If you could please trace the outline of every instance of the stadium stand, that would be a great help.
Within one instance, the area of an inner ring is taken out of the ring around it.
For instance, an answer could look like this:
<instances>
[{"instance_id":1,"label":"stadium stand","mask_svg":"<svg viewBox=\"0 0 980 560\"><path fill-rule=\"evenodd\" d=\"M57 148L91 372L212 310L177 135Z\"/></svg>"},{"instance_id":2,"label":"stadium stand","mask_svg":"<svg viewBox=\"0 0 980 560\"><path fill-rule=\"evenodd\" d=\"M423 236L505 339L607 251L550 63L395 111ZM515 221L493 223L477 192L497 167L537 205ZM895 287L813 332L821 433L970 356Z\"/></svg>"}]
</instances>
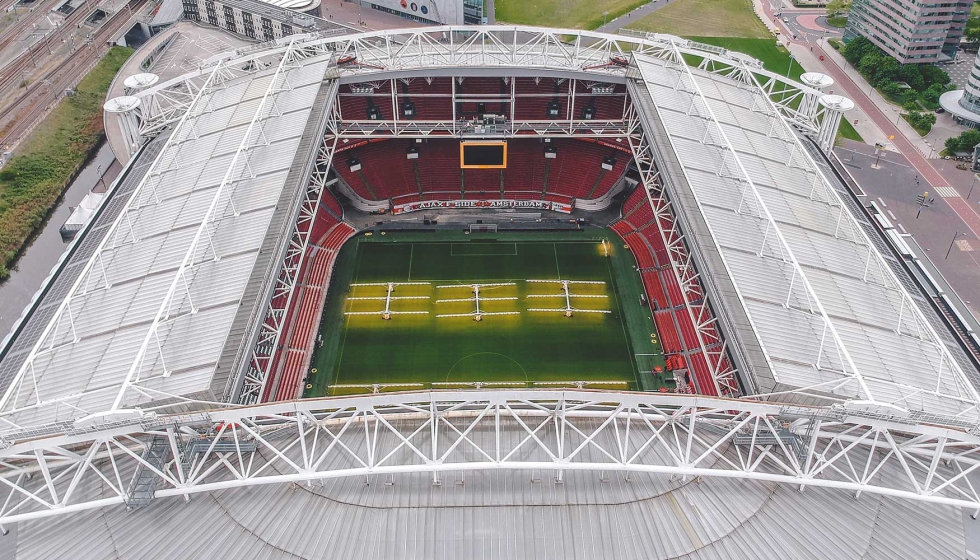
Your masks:
<instances>
[{"instance_id":1,"label":"stadium stand","mask_svg":"<svg viewBox=\"0 0 980 560\"><path fill-rule=\"evenodd\" d=\"M681 288L674 273L661 233L671 231L672 217L666 214L656 219L644 188L635 188L623 203L622 218L609 226L624 240L635 257L647 297L653 311L653 316L669 366L678 376L691 382L698 393L717 396L719 392L699 338ZM702 328L702 337L709 350L716 350L721 338L713 326ZM699 304L702 298L701 286L695 278L688 286L688 299L692 306ZM725 387L729 391L737 391L733 381ZM727 359L723 359L723 365L728 366Z\"/></svg>"},{"instance_id":2,"label":"stadium stand","mask_svg":"<svg viewBox=\"0 0 980 560\"><path fill-rule=\"evenodd\" d=\"M504 198L525 199L535 198L569 203L573 198L597 198L607 193L623 176L630 160L629 156L617 151L622 148L576 139L559 139L550 143L559 151L556 159L544 159L544 144L535 139L512 139L508 145L508 168L502 172L498 169L460 169L458 140L431 139L421 144L410 140L393 139L363 143L346 149L335 160L334 169L341 178L359 196L367 200L390 200L394 203L403 203L421 199L453 200L464 195L468 198L500 198L502 193ZM601 169L602 162L615 153L613 170ZM419 151L419 159L409 160L404 156L412 146ZM351 171L349 164L355 160L361 164L360 170ZM641 215L652 219L652 212L647 208Z\"/></svg>"},{"instance_id":3,"label":"stadium stand","mask_svg":"<svg viewBox=\"0 0 980 560\"><path fill-rule=\"evenodd\" d=\"M570 109L575 119L585 119L590 112L590 120L617 120L623 117L627 89L621 84L592 83L587 86L580 84L576 90L574 108L569 106L570 82L564 79L515 78L513 84L515 100L513 117L518 120L539 121L555 118L568 118ZM440 77L436 78L403 78L396 80L396 101L399 113L398 118L404 120L433 121L445 121L453 119L454 111L451 98L454 90L451 78ZM455 109L455 117L467 119L486 114L511 116L511 79L496 77L465 77L455 83L456 96L481 99L457 102ZM374 82L373 93L355 92L347 86L340 93L341 114L344 120L370 120L368 109L372 106L378 107L377 117L390 120L392 111L390 81ZM613 89L600 93L592 93L597 85ZM557 117L548 110L556 108L558 112ZM411 115L406 112L406 106L412 109Z\"/></svg>"},{"instance_id":4,"label":"stadium stand","mask_svg":"<svg viewBox=\"0 0 980 560\"><path fill-rule=\"evenodd\" d=\"M452 103L451 99L452 91L451 78L433 78L430 83L425 79L419 79L399 80L400 106L404 109L405 102L409 100L414 107L414 115L408 116L403 113L400 117L410 120L424 120L434 121L452 119Z\"/></svg>"},{"instance_id":5,"label":"stadium stand","mask_svg":"<svg viewBox=\"0 0 980 560\"><path fill-rule=\"evenodd\" d=\"M315 338L322 313L323 304L333 265L340 247L354 234L354 228L341 219L342 209L330 192L324 192L310 234L310 242L300 271L298 285L294 291L294 298L287 314L284 334L285 340L276 356L272 370L276 377L267 381L264 401L288 400L300 397L315 342Z\"/></svg>"},{"instance_id":6,"label":"stadium stand","mask_svg":"<svg viewBox=\"0 0 980 560\"><path fill-rule=\"evenodd\" d=\"M670 310L658 310L654 312L654 317L665 354L672 354L682 352L684 348L681 342Z\"/></svg>"}]
</instances>

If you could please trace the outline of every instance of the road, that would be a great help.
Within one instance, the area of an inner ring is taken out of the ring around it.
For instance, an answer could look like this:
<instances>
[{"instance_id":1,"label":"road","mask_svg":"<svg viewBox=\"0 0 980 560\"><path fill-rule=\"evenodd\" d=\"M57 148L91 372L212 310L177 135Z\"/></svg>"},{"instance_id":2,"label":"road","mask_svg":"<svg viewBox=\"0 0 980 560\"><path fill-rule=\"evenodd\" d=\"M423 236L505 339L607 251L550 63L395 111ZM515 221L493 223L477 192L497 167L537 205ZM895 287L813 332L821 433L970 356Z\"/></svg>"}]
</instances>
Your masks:
<instances>
[{"instance_id":1,"label":"road","mask_svg":"<svg viewBox=\"0 0 980 560\"><path fill-rule=\"evenodd\" d=\"M819 36L802 32L799 21L800 11L782 11L783 15L789 19L792 14L791 23L785 22L775 16L775 9L770 5L763 5L768 17L777 23L787 35L784 41L808 47L817 59L824 57L819 63L823 66L823 70L835 80L836 86L842 89L885 135L891 137L895 149L901 152L930 188L943 187L951 187L950 183L943 177L903 134L890 117L886 116L870 98L867 93L838 66L824 49L825 43L819 42ZM974 207L960 196L942 198L970 229L974 235L980 237L980 215ZM798 38L793 39L794 30Z\"/></svg>"},{"instance_id":2,"label":"road","mask_svg":"<svg viewBox=\"0 0 980 560\"><path fill-rule=\"evenodd\" d=\"M890 137L895 149L901 152L924 180L927 187L951 187L950 183L943 177L904 135L890 118L886 116L858 85L839 67L832 62L820 44L812 45L815 55L823 55L826 62L824 66L826 71L847 94L884 133ZM974 234L980 237L980 217L972 206L960 197L942 198L966 224Z\"/></svg>"}]
</instances>

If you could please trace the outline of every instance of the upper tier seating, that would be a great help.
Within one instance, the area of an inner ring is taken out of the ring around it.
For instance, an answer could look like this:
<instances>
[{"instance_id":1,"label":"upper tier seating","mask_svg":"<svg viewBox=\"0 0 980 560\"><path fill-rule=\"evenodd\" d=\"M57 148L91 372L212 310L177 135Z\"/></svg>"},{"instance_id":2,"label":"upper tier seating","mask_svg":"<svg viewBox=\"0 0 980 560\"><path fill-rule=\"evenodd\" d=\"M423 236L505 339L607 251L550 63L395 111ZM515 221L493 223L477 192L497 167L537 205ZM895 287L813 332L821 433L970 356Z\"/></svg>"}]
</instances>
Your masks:
<instances>
[{"instance_id":1,"label":"upper tier seating","mask_svg":"<svg viewBox=\"0 0 980 560\"><path fill-rule=\"evenodd\" d=\"M468 198L501 198L501 173L499 169L460 169L459 141L447 139L431 139L421 143L405 138L358 143L345 148L335 156L334 169L359 197L370 200L392 199L395 204L423 198L427 200L447 200L459 198L461 191ZM536 139L511 139L508 144L508 166L503 172L504 198L560 200L567 203L573 198L595 198L604 195L623 175L630 160L629 155L613 147L595 142L570 139L556 139L549 144L557 150L557 158L549 159L544 158L546 144ZM602 170L601 165L611 154L616 161L612 171ZM362 165L360 171L351 171L349 164L355 159ZM418 150L419 158L410 160L406 156L411 148ZM639 210L652 217L651 210Z\"/></svg>"}]
</instances>

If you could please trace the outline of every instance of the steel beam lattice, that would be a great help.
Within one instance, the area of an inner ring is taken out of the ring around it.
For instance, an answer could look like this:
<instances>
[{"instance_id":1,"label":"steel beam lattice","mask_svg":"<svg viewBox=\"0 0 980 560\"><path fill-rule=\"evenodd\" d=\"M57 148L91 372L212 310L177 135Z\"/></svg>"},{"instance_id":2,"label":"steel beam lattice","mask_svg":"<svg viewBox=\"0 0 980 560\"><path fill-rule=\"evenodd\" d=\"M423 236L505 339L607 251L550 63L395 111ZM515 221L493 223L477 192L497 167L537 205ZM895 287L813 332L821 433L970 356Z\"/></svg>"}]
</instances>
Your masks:
<instances>
[{"instance_id":1,"label":"steel beam lattice","mask_svg":"<svg viewBox=\"0 0 980 560\"><path fill-rule=\"evenodd\" d=\"M399 393L274 403L185 416L146 418L139 424L89 435L56 436L14 444L0 452L4 498L0 513L0 525L126 503L128 478L139 469L141 482L157 499L264 484L305 483L331 478L428 473L437 481L441 473L502 470L553 471L557 481L568 471L648 473L680 479L720 477L787 484L801 490L813 486L860 494L864 492L974 509L980 508L980 498L967 477L980 466L980 437L958 430L906 424L866 417L842 408L790 407L774 403L672 394L500 389L492 391ZM163 436L172 442L168 456L144 456Z\"/></svg>"}]
</instances>

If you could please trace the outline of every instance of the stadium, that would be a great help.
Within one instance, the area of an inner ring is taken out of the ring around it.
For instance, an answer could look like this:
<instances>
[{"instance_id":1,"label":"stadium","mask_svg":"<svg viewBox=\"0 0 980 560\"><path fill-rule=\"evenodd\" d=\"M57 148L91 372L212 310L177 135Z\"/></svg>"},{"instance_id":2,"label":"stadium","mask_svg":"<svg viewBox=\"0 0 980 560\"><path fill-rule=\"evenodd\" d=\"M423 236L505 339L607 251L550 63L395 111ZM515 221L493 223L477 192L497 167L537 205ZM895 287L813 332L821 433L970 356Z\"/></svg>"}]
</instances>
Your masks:
<instances>
[{"instance_id":1,"label":"stadium","mask_svg":"<svg viewBox=\"0 0 980 560\"><path fill-rule=\"evenodd\" d=\"M967 558L968 516L980 510L974 475L980 463L979 373L934 302L924 295L883 231L826 158L850 101L826 91L826 76L805 75L803 84L769 72L749 56L665 35L620 35L526 27L484 26L298 35L215 56L191 73L130 92L109 110L134 154L99 213L73 244L4 343L0 357L0 552L11 558L945 558Z\"/></svg>"}]
</instances>

